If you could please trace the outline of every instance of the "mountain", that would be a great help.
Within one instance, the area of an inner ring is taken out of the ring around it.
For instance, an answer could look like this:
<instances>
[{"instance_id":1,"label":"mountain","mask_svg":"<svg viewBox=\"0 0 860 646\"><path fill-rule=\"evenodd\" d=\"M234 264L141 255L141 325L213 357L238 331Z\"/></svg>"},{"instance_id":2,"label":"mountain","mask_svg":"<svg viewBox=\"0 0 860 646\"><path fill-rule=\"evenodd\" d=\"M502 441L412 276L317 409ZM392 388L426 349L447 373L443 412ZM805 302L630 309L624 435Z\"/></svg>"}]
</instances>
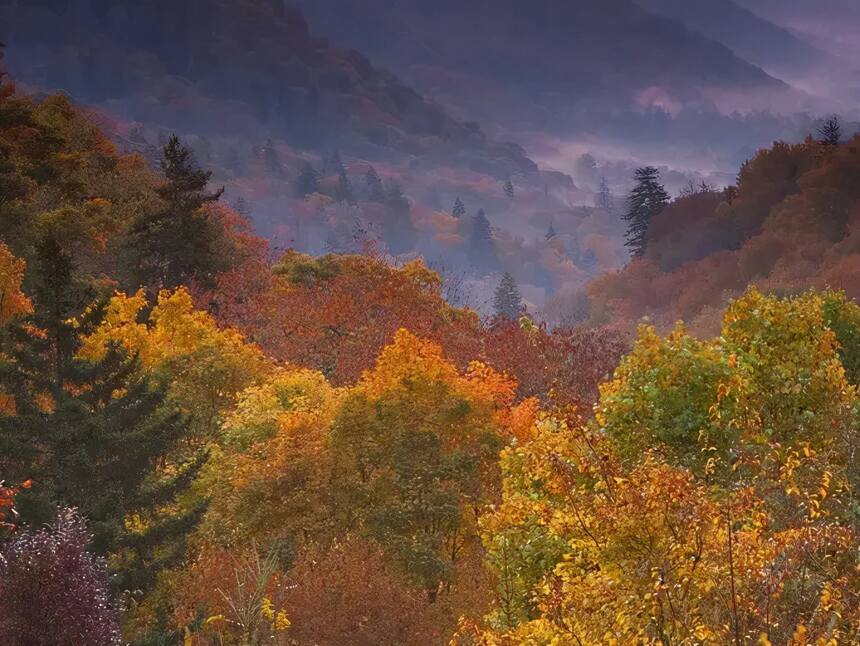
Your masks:
<instances>
[{"instance_id":1,"label":"mountain","mask_svg":"<svg viewBox=\"0 0 860 646\"><path fill-rule=\"evenodd\" d=\"M683 0L637 0L638 4L649 11L680 22L691 30L727 46L738 56L774 73L780 77L784 75L795 76L826 63L835 63L831 56L784 28L756 14L732 0L698 0L694 3Z\"/></svg>"},{"instance_id":2,"label":"mountain","mask_svg":"<svg viewBox=\"0 0 860 646\"><path fill-rule=\"evenodd\" d=\"M561 131L580 128L611 105L613 109L656 106L674 109L684 105L708 102L716 93L743 92L751 96L787 90L783 83L734 55L728 47L689 30L676 21L650 13L631 0L609 0L605 2L569 2L562 0L480 0L466 3L449 0L364 0L348 3L331 0L298 0L313 26L342 42L362 50L420 89L478 119L499 121L504 127L517 129L523 120Z\"/></svg>"},{"instance_id":3,"label":"mountain","mask_svg":"<svg viewBox=\"0 0 860 646\"><path fill-rule=\"evenodd\" d=\"M456 115L359 53L309 28L302 11L276 0L146 0L42 0L25 3L0 1L0 40L8 45L8 68L22 90L40 93L61 90L92 109L100 123L122 147L154 159L173 131L192 147L199 164L213 172L212 179L275 245L314 253L373 250L403 259L420 254L450 279L466 281L477 308L482 294L494 288L499 271L513 273L528 303L541 305L549 292L564 284L579 284L624 260L616 220L602 211L575 206L591 198L562 173L539 168L522 147L487 133L480 125ZM467 218L451 214L456 199L464 202ZM472 219L482 220L484 240L477 240ZM551 243L544 237L551 223L558 235ZM487 253L473 253L480 245Z\"/></svg>"},{"instance_id":4,"label":"mountain","mask_svg":"<svg viewBox=\"0 0 860 646\"><path fill-rule=\"evenodd\" d=\"M157 0L142 3L129 0L59 0L46 2L0 4L0 35L8 46L9 67L18 80L44 88L62 88L82 101L98 105L137 121L156 121L177 129L206 134L221 133L226 122L234 133L283 137L301 147L310 149L344 145L370 150L380 147L427 158L465 156L500 176L536 169L520 149L491 142L475 125L453 119L444 109L421 96L389 73L379 70L357 52L338 48L310 34L302 13L275 0L190 0L179 3Z\"/></svg>"}]
</instances>

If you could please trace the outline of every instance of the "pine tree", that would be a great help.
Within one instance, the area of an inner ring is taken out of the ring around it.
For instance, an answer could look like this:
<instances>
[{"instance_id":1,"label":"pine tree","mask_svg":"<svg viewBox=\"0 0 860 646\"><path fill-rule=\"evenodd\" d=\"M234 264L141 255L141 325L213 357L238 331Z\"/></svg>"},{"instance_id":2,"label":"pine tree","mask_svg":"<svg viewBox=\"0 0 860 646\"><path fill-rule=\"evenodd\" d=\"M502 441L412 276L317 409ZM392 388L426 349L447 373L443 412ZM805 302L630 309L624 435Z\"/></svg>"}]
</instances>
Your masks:
<instances>
[{"instance_id":1,"label":"pine tree","mask_svg":"<svg viewBox=\"0 0 860 646\"><path fill-rule=\"evenodd\" d=\"M304 198L312 194L319 192L319 186L320 176L312 164L306 161L303 165L296 181L295 190L296 197Z\"/></svg>"},{"instance_id":2,"label":"pine tree","mask_svg":"<svg viewBox=\"0 0 860 646\"><path fill-rule=\"evenodd\" d=\"M118 585L141 589L152 585L159 570L175 563L182 556L183 538L198 520L203 509L195 508L163 520L157 510L187 489L206 456L191 453L168 477L160 477L155 468L171 456L178 442L190 432L187 418L167 403L165 386L154 385L141 377L138 362L116 346L111 346L103 359L91 362L76 357L81 338L99 323L105 307L96 305L81 312L73 263L59 250L60 260L40 268L37 280L37 307L32 315L15 323L3 338L0 368L5 393L15 398L15 416L0 416L0 472L14 481L33 480L34 485L17 497L17 506L23 521L35 527L51 520L59 507L76 507L90 520L94 535L92 547L100 555L119 554L115 576ZM143 534L131 534L124 523L131 513L139 516L149 525ZM58 252L56 247L47 243L42 253Z\"/></svg>"},{"instance_id":3,"label":"pine tree","mask_svg":"<svg viewBox=\"0 0 860 646\"><path fill-rule=\"evenodd\" d=\"M387 187L385 199L386 214L382 232L382 236L392 253L397 254L411 250L415 244L416 232L410 216L411 210L411 204L409 200L404 194L399 184L393 182Z\"/></svg>"},{"instance_id":4,"label":"pine tree","mask_svg":"<svg viewBox=\"0 0 860 646\"><path fill-rule=\"evenodd\" d=\"M382 182L377 172L373 166L369 166L365 176L365 182L368 195L368 201L372 202L381 203L385 202L385 194Z\"/></svg>"},{"instance_id":5,"label":"pine tree","mask_svg":"<svg viewBox=\"0 0 860 646\"><path fill-rule=\"evenodd\" d=\"M263 162L267 171L272 174L278 177L282 176L284 170L278 153L273 143L272 139L268 139L262 149Z\"/></svg>"},{"instance_id":6,"label":"pine tree","mask_svg":"<svg viewBox=\"0 0 860 646\"><path fill-rule=\"evenodd\" d=\"M466 209L464 204L458 196L455 200L451 214L455 218L459 219L466 214Z\"/></svg>"},{"instance_id":7,"label":"pine tree","mask_svg":"<svg viewBox=\"0 0 860 646\"><path fill-rule=\"evenodd\" d=\"M601 177L600 183L597 191L595 195L595 206L604 210L611 211L614 205L612 195L608 184L605 177Z\"/></svg>"},{"instance_id":8,"label":"pine tree","mask_svg":"<svg viewBox=\"0 0 860 646\"><path fill-rule=\"evenodd\" d=\"M338 151L336 149L332 155L323 160L323 168L322 175L325 177L339 175L346 170L345 168Z\"/></svg>"},{"instance_id":9,"label":"pine tree","mask_svg":"<svg viewBox=\"0 0 860 646\"><path fill-rule=\"evenodd\" d=\"M339 174L337 194L337 200L340 202L345 202L351 205L355 203L354 195L352 185L344 168Z\"/></svg>"},{"instance_id":10,"label":"pine tree","mask_svg":"<svg viewBox=\"0 0 860 646\"><path fill-rule=\"evenodd\" d=\"M500 317L512 320L517 320L522 314L524 309L516 281L510 273L506 272L503 275L494 295L494 307L496 315Z\"/></svg>"},{"instance_id":11,"label":"pine tree","mask_svg":"<svg viewBox=\"0 0 860 646\"><path fill-rule=\"evenodd\" d=\"M206 190L211 174L196 167L191 150L182 144L176 135L172 135L163 150L162 168L167 182L157 190L166 207L141 217L132 225L124 250L127 257L132 290L143 284L154 292L163 288L171 289L193 280L204 285L209 284L216 273L227 268L227 260L221 252L224 242L222 229L200 210L204 205L217 201L223 193L223 188L209 194Z\"/></svg>"},{"instance_id":12,"label":"pine tree","mask_svg":"<svg viewBox=\"0 0 860 646\"><path fill-rule=\"evenodd\" d=\"M484 209L479 209L472 218L469 233L469 245L472 259L480 266L491 270L496 267L497 261L493 240L492 229L491 225L485 213Z\"/></svg>"},{"instance_id":13,"label":"pine tree","mask_svg":"<svg viewBox=\"0 0 860 646\"><path fill-rule=\"evenodd\" d=\"M550 223L545 238L548 241L553 239L557 236L557 232L556 232L552 223Z\"/></svg>"},{"instance_id":14,"label":"pine tree","mask_svg":"<svg viewBox=\"0 0 860 646\"><path fill-rule=\"evenodd\" d=\"M505 194L508 199L514 199L515 195L515 189L510 179L505 182L503 189Z\"/></svg>"},{"instance_id":15,"label":"pine tree","mask_svg":"<svg viewBox=\"0 0 860 646\"><path fill-rule=\"evenodd\" d=\"M818 131L822 143L827 146L838 146L841 140L841 125L837 115L833 115L827 119Z\"/></svg>"},{"instance_id":16,"label":"pine tree","mask_svg":"<svg viewBox=\"0 0 860 646\"><path fill-rule=\"evenodd\" d=\"M646 247L648 227L652 218L663 210L669 203L669 196L659 181L660 177L658 169L651 167L644 167L636 170L635 175L636 185L629 195L628 202L628 211L623 217L628 224L625 244L631 251L632 255L639 256L643 255Z\"/></svg>"}]
</instances>

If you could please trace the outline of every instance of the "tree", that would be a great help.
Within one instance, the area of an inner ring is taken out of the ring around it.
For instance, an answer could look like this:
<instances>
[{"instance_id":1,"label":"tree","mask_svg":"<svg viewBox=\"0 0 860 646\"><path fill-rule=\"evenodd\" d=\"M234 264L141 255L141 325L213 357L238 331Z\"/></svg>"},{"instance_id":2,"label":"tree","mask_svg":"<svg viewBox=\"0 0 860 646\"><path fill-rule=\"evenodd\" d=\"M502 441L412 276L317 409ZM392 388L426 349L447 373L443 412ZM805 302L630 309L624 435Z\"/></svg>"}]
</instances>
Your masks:
<instances>
[{"instance_id":1,"label":"tree","mask_svg":"<svg viewBox=\"0 0 860 646\"><path fill-rule=\"evenodd\" d=\"M262 154L265 167L268 172L277 177L283 176L283 166L281 162L280 157L276 149L272 140L268 139L262 148Z\"/></svg>"},{"instance_id":2,"label":"tree","mask_svg":"<svg viewBox=\"0 0 860 646\"><path fill-rule=\"evenodd\" d=\"M319 192L319 184L320 178L319 174L310 162L305 162L302 167L296 181L295 190L296 196L303 198Z\"/></svg>"},{"instance_id":3,"label":"tree","mask_svg":"<svg viewBox=\"0 0 860 646\"><path fill-rule=\"evenodd\" d=\"M647 234L650 221L668 205L670 198L668 194L659 182L660 177L659 170L653 167L642 167L635 171L636 185L628 197L628 211L622 218L628 222L625 245L630 249L633 256L640 256L644 254L647 242Z\"/></svg>"},{"instance_id":4,"label":"tree","mask_svg":"<svg viewBox=\"0 0 860 646\"><path fill-rule=\"evenodd\" d=\"M325 177L336 175L340 175L345 169L344 165L339 154L339 151L335 150L331 156L324 158L322 174Z\"/></svg>"},{"instance_id":5,"label":"tree","mask_svg":"<svg viewBox=\"0 0 860 646\"><path fill-rule=\"evenodd\" d=\"M471 219L471 225L469 231L469 245L472 259L477 263L487 269L491 269L495 268L497 261L493 237L491 224L485 213L484 209L479 209Z\"/></svg>"},{"instance_id":6,"label":"tree","mask_svg":"<svg viewBox=\"0 0 860 646\"><path fill-rule=\"evenodd\" d=\"M818 131L822 143L827 146L838 146L841 140L841 126L840 121L837 115L831 115L823 124Z\"/></svg>"},{"instance_id":7,"label":"tree","mask_svg":"<svg viewBox=\"0 0 860 646\"><path fill-rule=\"evenodd\" d=\"M473 510L489 501L495 486L495 457L505 433L494 413L501 407L512 405L515 383L480 364L472 364L464 375L444 358L441 346L418 338L404 329L397 331L392 344L383 349L374 367L345 398L331 427L330 443L335 467L335 494L338 514L350 526L358 526L368 536L379 543L387 557L434 601L442 584L453 580L457 565L476 548Z\"/></svg>"},{"instance_id":8,"label":"tree","mask_svg":"<svg viewBox=\"0 0 860 646\"><path fill-rule=\"evenodd\" d=\"M517 320L522 314L524 309L516 281L510 273L505 272L502 277L500 282L494 293L494 307L496 315L500 317L512 320Z\"/></svg>"},{"instance_id":9,"label":"tree","mask_svg":"<svg viewBox=\"0 0 860 646\"><path fill-rule=\"evenodd\" d=\"M347 174L345 169L340 171L338 179L337 198L338 202L345 202L351 205L355 203L355 200L352 185Z\"/></svg>"},{"instance_id":10,"label":"tree","mask_svg":"<svg viewBox=\"0 0 860 646\"><path fill-rule=\"evenodd\" d=\"M600 183L597 191L595 195L595 206L608 211L612 211L614 204L613 205L614 200L609 186L605 177L601 177Z\"/></svg>"},{"instance_id":11,"label":"tree","mask_svg":"<svg viewBox=\"0 0 860 646\"><path fill-rule=\"evenodd\" d=\"M515 189L510 179L508 179L505 183L503 188L505 195L508 199L514 199L515 195Z\"/></svg>"},{"instance_id":12,"label":"tree","mask_svg":"<svg viewBox=\"0 0 860 646\"><path fill-rule=\"evenodd\" d=\"M382 182L377 172L373 166L369 164L365 177L365 182L368 195L368 201L372 202L383 203L385 199L385 194Z\"/></svg>"},{"instance_id":13,"label":"tree","mask_svg":"<svg viewBox=\"0 0 860 646\"><path fill-rule=\"evenodd\" d=\"M391 252L395 254L401 253L411 250L415 244L416 232L411 217L411 204L409 200L404 194L400 185L393 181L387 188L385 200L386 212L386 221L383 228L382 234Z\"/></svg>"},{"instance_id":14,"label":"tree","mask_svg":"<svg viewBox=\"0 0 860 646\"><path fill-rule=\"evenodd\" d=\"M464 204L458 196L455 200L451 213L453 217L459 219L463 217L466 213L466 209Z\"/></svg>"},{"instance_id":15,"label":"tree","mask_svg":"<svg viewBox=\"0 0 860 646\"><path fill-rule=\"evenodd\" d=\"M557 237L557 233L553 226L552 221L549 225L547 232L545 235L545 239L548 241L553 239Z\"/></svg>"},{"instance_id":16,"label":"tree","mask_svg":"<svg viewBox=\"0 0 860 646\"><path fill-rule=\"evenodd\" d=\"M132 285L136 288L142 285L154 292L162 288L172 288L191 281L210 285L216 273L228 268L228 260L222 255L223 232L201 208L220 199L223 187L211 193L205 192L212 173L196 167L191 150L180 142L176 135L172 135L164 148L161 165L167 182L156 190L163 201L164 207L141 217L132 225L124 251L128 258L127 264Z\"/></svg>"},{"instance_id":17,"label":"tree","mask_svg":"<svg viewBox=\"0 0 860 646\"><path fill-rule=\"evenodd\" d=\"M108 576L104 563L86 552L90 536L84 521L76 512L67 509L59 512L50 528L25 531L14 537L0 549L0 642L8 646L109 646L122 644L115 607L108 592Z\"/></svg>"}]
</instances>

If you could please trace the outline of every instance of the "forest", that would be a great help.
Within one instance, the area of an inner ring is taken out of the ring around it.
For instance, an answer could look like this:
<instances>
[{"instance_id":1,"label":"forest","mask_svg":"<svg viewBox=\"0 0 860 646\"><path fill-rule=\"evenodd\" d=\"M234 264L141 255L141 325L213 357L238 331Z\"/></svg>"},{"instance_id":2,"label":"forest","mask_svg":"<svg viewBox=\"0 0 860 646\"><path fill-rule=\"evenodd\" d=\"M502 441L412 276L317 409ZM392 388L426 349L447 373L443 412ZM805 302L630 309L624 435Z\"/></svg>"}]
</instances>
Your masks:
<instances>
[{"instance_id":1,"label":"forest","mask_svg":"<svg viewBox=\"0 0 860 646\"><path fill-rule=\"evenodd\" d=\"M182 137L172 133L158 148L157 159L119 146L97 114L62 94L29 94L0 75L0 644L11 646L279 646L703 644L826 645L860 643L860 231L860 137L847 137L835 116L799 144L778 142L753 154L727 188L694 183L672 199L655 166L637 168L634 185L616 215L632 257L624 266L596 271L561 322L546 321L529 308L512 273L497 264L508 244L479 208L471 217L458 197L450 217L468 222L464 253L499 272L489 313L476 311L457 292L465 287L417 255L396 255L416 246L409 196L368 167L360 191L380 213L383 245L360 227L337 230L351 245L312 255L261 236ZM323 174L309 162L282 171L309 215L320 201L352 202L354 187L338 155ZM525 199L508 179L502 199ZM550 220L542 244L561 244Z\"/></svg>"}]
</instances>

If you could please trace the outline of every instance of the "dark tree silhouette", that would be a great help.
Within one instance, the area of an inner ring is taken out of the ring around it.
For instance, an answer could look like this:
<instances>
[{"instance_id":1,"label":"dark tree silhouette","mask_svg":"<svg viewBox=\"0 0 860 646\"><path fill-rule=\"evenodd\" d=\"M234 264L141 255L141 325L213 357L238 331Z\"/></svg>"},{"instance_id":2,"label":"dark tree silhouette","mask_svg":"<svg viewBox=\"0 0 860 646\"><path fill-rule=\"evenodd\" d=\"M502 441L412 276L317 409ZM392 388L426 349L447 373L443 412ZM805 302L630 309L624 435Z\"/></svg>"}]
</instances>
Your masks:
<instances>
[{"instance_id":1,"label":"dark tree silhouette","mask_svg":"<svg viewBox=\"0 0 860 646\"><path fill-rule=\"evenodd\" d=\"M516 281L510 273L505 272L502 277L500 282L494 293L494 309L497 316L513 320L518 319L522 314L524 309L518 287Z\"/></svg>"},{"instance_id":2,"label":"dark tree silhouette","mask_svg":"<svg viewBox=\"0 0 860 646\"><path fill-rule=\"evenodd\" d=\"M385 194L382 182L377 172L373 166L369 166L365 176L365 180L368 196L368 201L372 202L381 203L385 202Z\"/></svg>"},{"instance_id":3,"label":"dark tree silhouette","mask_svg":"<svg viewBox=\"0 0 860 646\"><path fill-rule=\"evenodd\" d=\"M668 194L660 183L660 177L658 169L651 167L643 167L635 171L636 185L628 197L628 211L622 216L628 224L625 245L630 249L633 256L640 256L644 254L647 241L647 232L651 219L665 208L668 204L670 199Z\"/></svg>"},{"instance_id":4,"label":"dark tree silhouette","mask_svg":"<svg viewBox=\"0 0 860 646\"><path fill-rule=\"evenodd\" d=\"M296 196L303 198L315 193L319 192L319 186L320 176L311 163L307 162L303 164L296 181L295 190Z\"/></svg>"},{"instance_id":5,"label":"dark tree silhouette","mask_svg":"<svg viewBox=\"0 0 860 646\"><path fill-rule=\"evenodd\" d=\"M829 146L837 146L841 140L841 124L837 115L833 115L827 119L818 131L822 144Z\"/></svg>"},{"instance_id":6,"label":"dark tree silhouette","mask_svg":"<svg viewBox=\"0 0 860 646\"><path fill-rule=\"evenodd\" d=\"M458 219L462 217L466 214L466 209L464 204L458 196L455 200L451 214L454 217Z\"/></svg>"}]
</instances>

